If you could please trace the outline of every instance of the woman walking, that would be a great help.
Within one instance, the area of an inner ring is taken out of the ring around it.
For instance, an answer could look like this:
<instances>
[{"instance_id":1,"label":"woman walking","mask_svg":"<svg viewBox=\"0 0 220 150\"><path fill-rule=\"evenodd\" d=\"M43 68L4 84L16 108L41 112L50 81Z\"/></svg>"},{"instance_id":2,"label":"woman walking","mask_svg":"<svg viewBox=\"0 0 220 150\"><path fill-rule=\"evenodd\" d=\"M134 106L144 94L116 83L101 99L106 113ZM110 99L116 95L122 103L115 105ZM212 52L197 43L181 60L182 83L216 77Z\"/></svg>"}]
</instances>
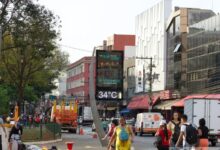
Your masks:
<instances>
[{"instance_id":1,"label":"woman walking","mask_svg":"<svg viewBox=\"0 0 220 150\"><path fill-rule=\"evenodd\" d=\"M205 118L204 120L203 118L199 120L199 126L198 130L199 140L199 148L198 146L197 150L207 150L208 148L209 143L208 138L209 129L208 129L206 125Z\"/></svg>"},{"instance_id":2,"label":"woman walking","mask_svg":"<svg viewBox=\"0 0 220 150\"><path fill-rule=\"evenodd\" d=\"M156 135L157 136L161 138L161 145L158 145L158 150L169 150L171 135L172 137L172 133L171 131L167 129L167 126L166 121L162 120L160 123L160 127L157 132Z\"/></svg>"},{"instance_id":3,"label":"woman walking","mask_svg":"<svg viewBox=\"0 0 220 150\"><path fill-rule=\"evenodd\" d=\"M23 128L22 127L19 123L18 121L19 120L15 121L15 125L13 126L11 130L8 138L9 146L9 150L22 150L21 143L21 136L23 132Z\"/></svg>"},{"instance_id":4,"label":"woman walking","mask_svg":"<svg viewBox=\"0 0 220 150\"><path fill-rule=\"evenodd\" d=\"M104 140L108 138L108 137L111 138L113 134L115 129L118 125L118 120L114 119L113 119L110 127L107 134L106 134L104 138L101 139ZM109 149L110 150L114 150L115 148L115 142L114 142Z\"/></svg>"},{"instance_id":5,"label":"woman walking","mask_svg":"<svg viewBox=\"0 0 220 150\"><path fill-rule=\"evenodd\" d=\"M181 122L180 121L179 114L178 112L174 112L173 114L173 118L172 119L168 124L167 126L168 130L170 130L172 133L172 135L170 143L170 148L171 146L174 150L175 149L176 141L177 143L180 133L180 126Z\"/></svg>"},{"instance_id":6,"label":"woman walking","mask_svg":"<svg viewBox=\"0 0 220 150\"><path fill-rule=\"evenodd\" d=\"M134 136L133 132L130 126L127 126L126 123L125 119L122 117L121 116L120 121L119 120L120 125L116 127L112 136L108 145L108 150L109 150L114 141L116 140L116 145L115 149L118 150L130 150L131 148L131 144L133 140Z\"/></svg>"}]
</instances>

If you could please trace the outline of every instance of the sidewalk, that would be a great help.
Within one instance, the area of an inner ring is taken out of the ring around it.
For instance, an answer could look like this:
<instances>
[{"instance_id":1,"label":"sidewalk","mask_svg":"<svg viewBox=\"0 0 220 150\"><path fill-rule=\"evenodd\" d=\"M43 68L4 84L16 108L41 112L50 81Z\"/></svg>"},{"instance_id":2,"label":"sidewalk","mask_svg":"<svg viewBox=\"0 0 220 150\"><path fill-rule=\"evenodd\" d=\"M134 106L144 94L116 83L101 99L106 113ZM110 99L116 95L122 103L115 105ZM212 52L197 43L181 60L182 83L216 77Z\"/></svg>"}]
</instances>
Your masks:
<instances>
[{"instance_id":1,"label":"sidewalk","mask_svg":"<svg viewBox=\"0 0 220 150\"><path fill-rule=\"evenodd\" d=\"M91 135L82 135L72 134L68 134L67 137L63 137L63 141L55 143L45 144L41 144L37 146L43 147L41 146L46 146L47 148L51 148L51 146L56 146L59 150L63 150L67 149L67 147L65 143L68 142L73 142L75 143L73 149L76 150L84 150L88 149L93 150L106 150L107 148L101 146L101 145L98 139L93 139Z\"/></svg>"}]
</instances>

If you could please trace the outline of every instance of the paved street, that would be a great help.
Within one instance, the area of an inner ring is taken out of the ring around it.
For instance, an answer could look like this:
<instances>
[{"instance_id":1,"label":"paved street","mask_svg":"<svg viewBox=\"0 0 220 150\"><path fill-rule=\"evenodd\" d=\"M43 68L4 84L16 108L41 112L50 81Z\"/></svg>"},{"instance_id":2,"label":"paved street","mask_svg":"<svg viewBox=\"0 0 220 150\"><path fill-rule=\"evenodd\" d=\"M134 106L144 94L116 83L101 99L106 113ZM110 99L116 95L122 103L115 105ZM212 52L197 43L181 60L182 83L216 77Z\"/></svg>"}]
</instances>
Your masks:
<instances>
[{"instance_id":1,"label":"paved street","mask_svg":"<svg viewBox=\"0 0 220 150\"><path fill-rule=\"evenodd\" d=\"M47 146L49 149L52 145L56 145L58 149L64 150L66 147L65 143L69 141L74 142L75 142L74 149L75 150L93 149L100 150L105 150L106 148L101 147L98 139L93 139L91 135L82 135L66 133L63 133L63 141L61 142L51 144L41 145L39 146ZM135 137L134 143L133 147L134 145L135 150L145 150L149 148L151 149L155 149L153 146L153 137L143 136L145 137Z\"/></svg>"},{"instance_id":2,"label":"paved street","mask_svg":"<svg viewBox=\"0 0 220 150\"><path fill-rule=\"evenodd\" d=\"M106 148L105 147L101 147L101 145L98 139L94 139L92 136L91 128L87 127L84 127L84 130L85 134L83 135L74 134L70 133L64 132L62 134L63 141L61 142L54 143L50 144L38 145L41 146L47 146L49 149L52 145L56 145L58 149L62 150L66 149L66 147L65 143L70 141L75 143L74 148L74 150L86 150L86 149L106 150ZM151 136L153 135L143 135L142 137L138 136L135 137L134 141L133 146L135 149L136 150L148 150L148 149L152 150L156 150L156 149L153 145L154 137ZM210 149L219 150L220 144L218 144L217 147L208 148Z\"/></svg>"},{"instance_id":3,"label":"paved street","mask_svg":"<svg viewBox=\"0 0 220 150\"><path fill-rule=\"evenodd\" d=\"M74 142L75 142L74 149L75 150L95 149L98 150L106 150L106 148L101 147L101 145L98 139L96 139L92 138L92 135L91 128L85 127L84 128L85 135L81 135L64 132L63 132L62 136L63 140L62 142L56 142L58 143L39 145L40 146L47 146L49 149L52 145L56 145L58 149L64 150L66 147L65 143L69 141ZM146 135L142 137L137 136L135 137L133 145L135 149L136 150L145 150L149 148L150 149L155 149L153 146L153 142L154 138L151 136Z\"/></svg>"}]
</instances>

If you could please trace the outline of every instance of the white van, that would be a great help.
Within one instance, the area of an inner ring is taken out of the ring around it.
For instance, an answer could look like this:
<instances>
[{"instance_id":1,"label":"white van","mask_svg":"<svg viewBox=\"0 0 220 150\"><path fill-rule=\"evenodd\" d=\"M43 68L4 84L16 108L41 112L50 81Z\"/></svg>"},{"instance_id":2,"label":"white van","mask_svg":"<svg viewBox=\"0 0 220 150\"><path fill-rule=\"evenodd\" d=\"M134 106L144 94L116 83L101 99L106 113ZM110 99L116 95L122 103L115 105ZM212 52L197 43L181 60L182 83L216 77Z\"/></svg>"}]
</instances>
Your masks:
<instances>
[{"instance_id":1,"label":"white van","mask_svg":"<svg viewBox=\"0 0 220 150\"><path fill-rule=\"evenodd\" d=\"M154 135L157 131L159 127L160 122L163 118L164 117L160 114L162 113L151 112L147 112L145 113L141 113L137 114L137 116L135 126L135 132L136 136L138 133L141 137L144 134L152 134Z\"/></svg>"}]
</instances>

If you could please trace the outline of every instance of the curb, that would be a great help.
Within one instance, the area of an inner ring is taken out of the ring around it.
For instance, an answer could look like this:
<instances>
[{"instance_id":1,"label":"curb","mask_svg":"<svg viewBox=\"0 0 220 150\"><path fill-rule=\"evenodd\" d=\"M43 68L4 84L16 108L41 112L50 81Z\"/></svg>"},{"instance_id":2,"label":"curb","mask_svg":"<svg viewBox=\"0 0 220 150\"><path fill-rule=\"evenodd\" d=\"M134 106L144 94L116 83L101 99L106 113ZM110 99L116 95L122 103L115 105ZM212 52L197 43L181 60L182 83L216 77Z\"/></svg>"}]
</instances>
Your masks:
<instances>
[{"instance_id":1,"label":"curb","mask_svg":"<svg viewBox=\"0 0 220 150\"><path fill-rule=\"evenodd\" d=\"M31 145L35 145L38 144L36 145L48 144L53 143L60 142L64 139L58 139L56 140L45 141L31 142L24 142L24 144Z\"/></svg>"}]
</instances>

